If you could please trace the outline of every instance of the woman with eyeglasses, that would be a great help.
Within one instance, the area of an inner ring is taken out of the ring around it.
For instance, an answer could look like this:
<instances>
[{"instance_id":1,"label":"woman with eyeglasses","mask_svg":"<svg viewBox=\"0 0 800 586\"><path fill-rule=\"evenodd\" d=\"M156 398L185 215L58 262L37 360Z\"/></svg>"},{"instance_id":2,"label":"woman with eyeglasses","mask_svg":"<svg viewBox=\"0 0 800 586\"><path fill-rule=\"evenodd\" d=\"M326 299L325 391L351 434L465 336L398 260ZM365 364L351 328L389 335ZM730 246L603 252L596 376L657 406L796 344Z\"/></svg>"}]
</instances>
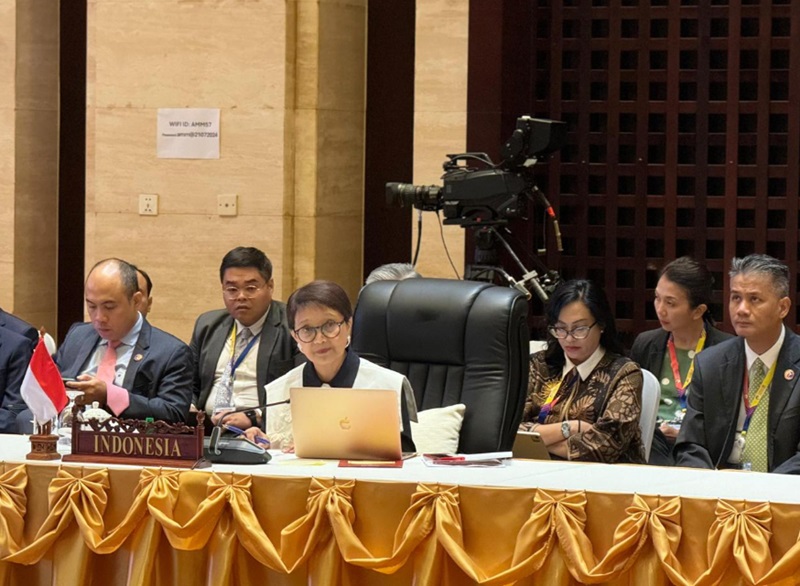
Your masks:
<instances>
[{"instance_id":1,"label":"woman with eyeglasses","mask_svg":"<svg viewBox=\"0 0 800 586\"><path fill-rule=\"evenodd\" d=\"M713 278L707 268L690 257L681 257L667 264L661 271L655 291L654 306L661 328L644 332L637 336L632 347L631 358L658 377L661 385L661 396L658 414L658 425L655 430L650 454L649 463L657 465L674 465L674 460L672 452L686 408L686 403L693 372L693 361L695 356L704 349L724 341L732 336L715 328L713 318L709 309L712 296Z\"/></svg>"},{"instance_id":2,"label":"woman with eyeglasses","mask_svg":"<svg viewBox=\"0 0 800 586\"><path fill-rule=\"evenodd\" d=\"M528 394L520 430L538 432L552 456L565 459L586 461L644 463L644 454L639 423L641 408L642 375L638 366L625 356L617 335L613 316L604 292L600 287L587 280L571 280L561 285L549 300L546 311L548 330L548 348L531 356Z\"/></svg>"},{"instance_id":3,"label":"woman with eyeglasses","mask_svg":"<svg viewBox=\"0 0 800 586\"><path fill-rule=\"evenodd\" d=\"M289 327L300 351L309 360L266 386L267 401L271 403L288 399L290 388L308 387L395 389L400 395L402 426L402 451L413 451L408 412L416 413L413 392L405 376L362 359L349 349L352 326L352 306L346 293L338 284L328 281L318 280L301 287L290 296L287 302L287 318ZM257 437L264 437L270 441L272 447L287 450L293 447L291 412L288 405L277 405L266 409L266 435L257 426L246 430L245 435L253 440Z\"/></svg>"}]
</instances>

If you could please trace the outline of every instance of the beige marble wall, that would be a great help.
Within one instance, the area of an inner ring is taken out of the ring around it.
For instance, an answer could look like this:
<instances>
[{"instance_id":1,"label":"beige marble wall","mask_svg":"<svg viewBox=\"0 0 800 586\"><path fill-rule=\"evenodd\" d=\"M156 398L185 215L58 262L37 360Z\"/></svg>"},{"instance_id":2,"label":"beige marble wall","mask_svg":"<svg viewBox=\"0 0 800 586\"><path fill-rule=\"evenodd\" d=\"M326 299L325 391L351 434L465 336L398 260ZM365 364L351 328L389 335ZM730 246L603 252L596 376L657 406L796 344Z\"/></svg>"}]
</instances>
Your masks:
<instances>
[{"instance_id":1,"label":"beige marble wall","mask_svg":"<svg viewBox=\"0 0 800 586\"><path fill-rule=\"evenodd\" d=\"M334 278L356 292L361 269L362 175L363 156L365 0L329 2L271 0L192 2L177 0L90 0L88 10L87 210L86 264L110 255L123 257L145 268L153 278L155 299L151 322L188 340L195 317L205 310L221 306L218 275L219 262L226 251L237 245L254 245L265 251L275 264L276 296L284 300L295 286L316 277ZM156 159L156 117L158 108L204 107L221 109L221 155L219 160ZM237 192L240 213L235 218L216 215L217 195ZM138 216L138 195L144 193L159 194L159 216Z\"/></svg>"},{"instance_id":2,"label":"beige marble wall","mask_svg":"<svg viewBox=\"0 0 800 586\"><path fill-rule=\"evenodd\" d=\"M16 55L16 0L0 0L0 308L13 309L14 264L13 260L14 248L15 159L15 131L16 105L15 89Z\"/></svg>"},{"instance_id":3,"label":"beige marble wall","mask_svg":"<svg viewBox=\"0 0 800 586\"><path fill-rule=\"evenodd\" d=\"M58 124L58 22L59 2L51 0L0 0L0 178L0 305L38 326L44 326L54 333L56 324L57 189Z\"/></svg>"},{"instance_id":4,"label":"beige marble wall","mask_svg":"<svg viewBox=\"0 0 800 586\"><path fill-rule=\"evenodd\" d=\"M416 26L414 152L414 184L441 184L442 166L446 154L464 152L466 148L468 41L468 14L469 0L427 0L417 3ZM418 264L419 271L425 276L453 278L456 274L448 261L436 215L432 212L424 212L423 218L422 242ZM459 276L463 276L464 264L464 229L457 226L444 226L444 240ZM414 217L412 251L416 248L418 236L416 217Z\"/></svg>"},{"instance_id":5,"label":"beige marble wall","mask_svg":"<svg viewBox=\"0 0 800 586\"><path fill-rule=\"evenodd\" d=\"M312 278L335 278L355 296L361 280L362 253L366 0L88 0L86 265L111 255L127 258L149 271L155 283L152 322L187 340L198 313L221 304L217 271L222 254L237 244L263 248L274 262L278 299ZM0 54L0 177L0 304L53 329L55 298L55 230L55 155L56 87L47 81L56 72L57 2L50 0L0 0L0 50L14 54ZM439 183L443 154L464 150L466 115L467 0L428 0L418 3L415 183ZM170 160L156 158L156 114L162 108L205 107L221 109L221 159L212 161ZM433 214L427 214L420 268L427 275L451 276ZM239 216L222 218L216 214L216 197L223 192L239 194ZM460 272L463 268L463 231L458 227L445 229L449 249ZM138 197L142 192L159 194L159 216L138 216Z\"/></svg>"},{"instance_id":6,"label":"beige marble wall","mask_svg":"<svg viewBox=\"0 0 800 586\"><path fill-rule=\"evenodd\" d=\"M294 249L295 268L293 286L299 286L315 278L335 280L344 286L354 300L360 286L363 261L363 177L366 67L366 1L302 1L297 1L297 73L295 118Z\"/></svg>"}]
</instances>

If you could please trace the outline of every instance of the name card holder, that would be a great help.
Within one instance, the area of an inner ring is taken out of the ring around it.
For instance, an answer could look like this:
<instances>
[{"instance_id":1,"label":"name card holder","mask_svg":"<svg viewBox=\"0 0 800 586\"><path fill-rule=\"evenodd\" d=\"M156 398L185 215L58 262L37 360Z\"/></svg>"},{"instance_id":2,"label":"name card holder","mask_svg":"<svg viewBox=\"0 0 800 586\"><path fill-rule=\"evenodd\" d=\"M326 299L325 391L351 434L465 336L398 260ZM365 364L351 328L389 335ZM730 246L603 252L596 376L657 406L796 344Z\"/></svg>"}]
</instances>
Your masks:
<instances>
[{"instance_id":1,"label":"name card holder","mask_svg":"<svg viewBox=\"0 0 800 586\"><path fill-rule=\"evenodd\" d=\"M64 462L83 462L187 468L205 468L212 464L204 458L203 445L204 429L203 425L204 413L197 412L197 426L191 427L183 423L171 424L161 421L146 421L111 417L101 422L96 419L81 420L84 406L76 404L73 410L72 453L61 458Z\"/></svg>"}]
</instances>

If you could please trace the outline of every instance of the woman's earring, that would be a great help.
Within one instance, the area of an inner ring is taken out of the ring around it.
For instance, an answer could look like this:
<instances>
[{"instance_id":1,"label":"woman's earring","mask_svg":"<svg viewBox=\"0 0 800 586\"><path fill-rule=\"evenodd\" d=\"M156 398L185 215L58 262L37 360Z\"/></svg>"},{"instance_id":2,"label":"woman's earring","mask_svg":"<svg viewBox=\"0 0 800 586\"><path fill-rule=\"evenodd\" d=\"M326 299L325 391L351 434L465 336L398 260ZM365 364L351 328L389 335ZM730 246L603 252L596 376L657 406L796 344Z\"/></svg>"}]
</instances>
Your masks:
<instances>
[{"instance_id":1,"label":"woman's earring","mask_svg":"<svg viewBox=\"0 0 800 586\"><path fill-rule=\"evenodd\" d=\"M346 347L350 347L349 346L351 342L351 336L349 335L348 334L347 339Z\"/></svg>"}]
</instances>

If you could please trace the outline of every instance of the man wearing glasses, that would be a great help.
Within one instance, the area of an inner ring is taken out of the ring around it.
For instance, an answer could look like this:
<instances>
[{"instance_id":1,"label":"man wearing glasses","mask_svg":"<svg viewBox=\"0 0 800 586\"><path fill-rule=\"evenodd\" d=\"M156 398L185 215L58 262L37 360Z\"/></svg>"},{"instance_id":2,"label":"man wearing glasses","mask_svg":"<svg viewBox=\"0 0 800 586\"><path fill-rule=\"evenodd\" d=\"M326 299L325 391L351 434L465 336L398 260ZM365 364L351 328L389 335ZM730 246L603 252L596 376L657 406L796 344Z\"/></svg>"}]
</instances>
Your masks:
<instances>
[{"instance_id":1,"label":"man wearing glasses","mask_svg":"<svg viewBox=\"0 0 800 586\"><path fill-rule=\"evenodd\" d=\"M238 247L225 254L220 267L220 278L225 309L206 312L197 319L191 342L194 361L194 393L193 410L203 410L214 424L226 411L253 406L252 410L234 414L226 418L225 423L243 429L263 426L263 414L257 406L266 403L264 385L279 377L301 362L302 358L288 328L285 305L272 299L274 287L271 262L262 251L252 247Z\"/></svg>"}]
</instances>

